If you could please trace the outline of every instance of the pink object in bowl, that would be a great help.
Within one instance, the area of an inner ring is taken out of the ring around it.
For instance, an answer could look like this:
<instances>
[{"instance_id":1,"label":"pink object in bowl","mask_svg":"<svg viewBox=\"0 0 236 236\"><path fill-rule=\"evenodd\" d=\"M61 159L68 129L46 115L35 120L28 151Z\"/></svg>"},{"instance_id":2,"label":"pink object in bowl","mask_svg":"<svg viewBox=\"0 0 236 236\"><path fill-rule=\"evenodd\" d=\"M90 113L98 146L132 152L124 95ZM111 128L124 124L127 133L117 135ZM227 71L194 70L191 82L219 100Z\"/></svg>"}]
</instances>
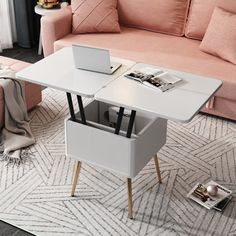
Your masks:
<instances>
[{"instance_id":1,"label":"pink object in bowl","mask_svg":"<svg viewBox=\"0 0 236 236\"><path fill-rule=\"evenodd\" d=\"M216 196L218 192L218 188L217 185L209 185L207 188L207 193L211 196Z\"/></svg>"}]
</instances>

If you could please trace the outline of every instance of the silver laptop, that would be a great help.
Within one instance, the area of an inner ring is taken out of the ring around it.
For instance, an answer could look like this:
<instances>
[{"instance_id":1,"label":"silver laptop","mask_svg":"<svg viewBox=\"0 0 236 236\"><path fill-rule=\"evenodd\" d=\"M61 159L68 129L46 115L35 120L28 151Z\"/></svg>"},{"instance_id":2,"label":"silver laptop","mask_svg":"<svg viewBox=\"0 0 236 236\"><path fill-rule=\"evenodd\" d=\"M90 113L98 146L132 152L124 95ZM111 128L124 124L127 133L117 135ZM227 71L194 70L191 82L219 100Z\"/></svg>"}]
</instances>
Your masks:
<instances>
[{"instance_id":1,"label":"silver laptop","mask_svg":"<svg viewBox=\"0 0 236 236\"><path fill-rule=\"evenodd\" d=\"M120 63L112 62L110 60L110 55L109 50L104 49L96 48L80 45L72 45L72 49L74 58L75 66L77 69L81 69L86 70L97 72L108 74L111 74L115 72L121 65Z\"/></svg>"}]
</instances>

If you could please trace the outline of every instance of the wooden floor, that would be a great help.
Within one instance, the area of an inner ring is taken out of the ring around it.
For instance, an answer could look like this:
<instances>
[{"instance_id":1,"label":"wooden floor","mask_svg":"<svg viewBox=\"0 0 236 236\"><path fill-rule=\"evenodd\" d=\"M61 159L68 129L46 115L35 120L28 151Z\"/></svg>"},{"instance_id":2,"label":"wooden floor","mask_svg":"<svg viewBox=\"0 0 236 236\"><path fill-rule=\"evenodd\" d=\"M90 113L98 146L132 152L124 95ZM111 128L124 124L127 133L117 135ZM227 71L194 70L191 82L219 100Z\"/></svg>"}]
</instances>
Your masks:
<instances>
[{"instance_id":1,"label":"wooden floor","mask_svg":"<svg viewBox=\"0 0 236 236\"><path fill-rule=\"evenodd\" d=\"M22 48L17 45L14 45L13 49L5 49L1 54L0 52L0 56L4 56L20 60L32 63L34 63L42 59L43 57L43 55L38 55L38 45L32 48Z\"/></svg>"},{"instance_id":2,"label":"wooden floor","mask_svg":"<svg viewBox=\"0 0 236 236\"><path fill-rule=\"evenodd\" d=\"M37 52L37 47L32 48L28 49L22 48L16 45L15 44L13 49L7 49L2 52L4 53L0 53L1 56L4 56L32 63L36 62L44 57L42 56L44 55L38 55ZM32 236L34 235L30 233L20 229L7 223L0 220L0 236Z\"/></svg>"}]
</instances>

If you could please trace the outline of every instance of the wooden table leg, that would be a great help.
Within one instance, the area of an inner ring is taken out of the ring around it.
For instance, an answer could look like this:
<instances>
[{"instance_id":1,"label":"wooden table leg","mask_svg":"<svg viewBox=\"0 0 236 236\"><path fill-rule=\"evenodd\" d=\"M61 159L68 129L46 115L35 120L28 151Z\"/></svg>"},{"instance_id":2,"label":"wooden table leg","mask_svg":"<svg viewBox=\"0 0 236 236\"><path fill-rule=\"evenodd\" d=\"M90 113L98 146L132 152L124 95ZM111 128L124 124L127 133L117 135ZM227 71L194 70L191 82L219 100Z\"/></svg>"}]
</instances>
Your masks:
<instances>
[{"instance_id":1,"label":"wooden table leg","mask_svg":"<svg viewBox=\"0 0 236 236\"><path fill-rule=\"evenodd\" d=\"M78 161L76 166L75 175L74 173L74 178L72 186L71 195L73 198L75 191L76 187L78 178L80 173L81 166L81 162L79 161Z\"/></svg>"},{"instance_id":2,"label":"wooden table leg","mask_svg":"<svg viewBox=\"0 0 236 236\"><path fill-rule=\"evenodd\" d=\"M155 154L154 159L155 166L158 178L160 184L161 183L162 183L161 175L160 170L158 158L157 154Z\"/></svg>"},{"instance_id":3,"label":"wooden table leg","mask_svg":"<svg viewBox=\"0 0 236 236\"><path fill-rule=\"evenodd\" d=\"M132 202L132 180L131 178L127 178L127 182L128 194L128 217L131 219L133 219Z\"/></svg>"}]
</instances>

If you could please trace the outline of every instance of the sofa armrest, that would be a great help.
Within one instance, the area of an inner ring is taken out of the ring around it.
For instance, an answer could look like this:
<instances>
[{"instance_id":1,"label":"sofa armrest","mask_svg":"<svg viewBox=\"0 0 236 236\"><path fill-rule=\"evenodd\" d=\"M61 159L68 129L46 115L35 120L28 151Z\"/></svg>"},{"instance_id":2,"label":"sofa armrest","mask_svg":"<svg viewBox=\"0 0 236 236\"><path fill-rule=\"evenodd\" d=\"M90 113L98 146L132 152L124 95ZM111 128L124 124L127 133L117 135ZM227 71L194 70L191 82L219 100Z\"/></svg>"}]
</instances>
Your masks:
<instances>
[{"instance_id":1,"label":"sofa armrest","mask_svg":"<svg viewBox=\"0 0 236 236\"><path fill-rule=\"evenodd\" d=\"M70 34L72 30L72 15L71 8L70 6L60 10L55 13L44 16L41 19L41 32L42 42L44 54L45 57L53 53L54 51L54 42L68 34Z\"/></svg>"}]
</instances>

